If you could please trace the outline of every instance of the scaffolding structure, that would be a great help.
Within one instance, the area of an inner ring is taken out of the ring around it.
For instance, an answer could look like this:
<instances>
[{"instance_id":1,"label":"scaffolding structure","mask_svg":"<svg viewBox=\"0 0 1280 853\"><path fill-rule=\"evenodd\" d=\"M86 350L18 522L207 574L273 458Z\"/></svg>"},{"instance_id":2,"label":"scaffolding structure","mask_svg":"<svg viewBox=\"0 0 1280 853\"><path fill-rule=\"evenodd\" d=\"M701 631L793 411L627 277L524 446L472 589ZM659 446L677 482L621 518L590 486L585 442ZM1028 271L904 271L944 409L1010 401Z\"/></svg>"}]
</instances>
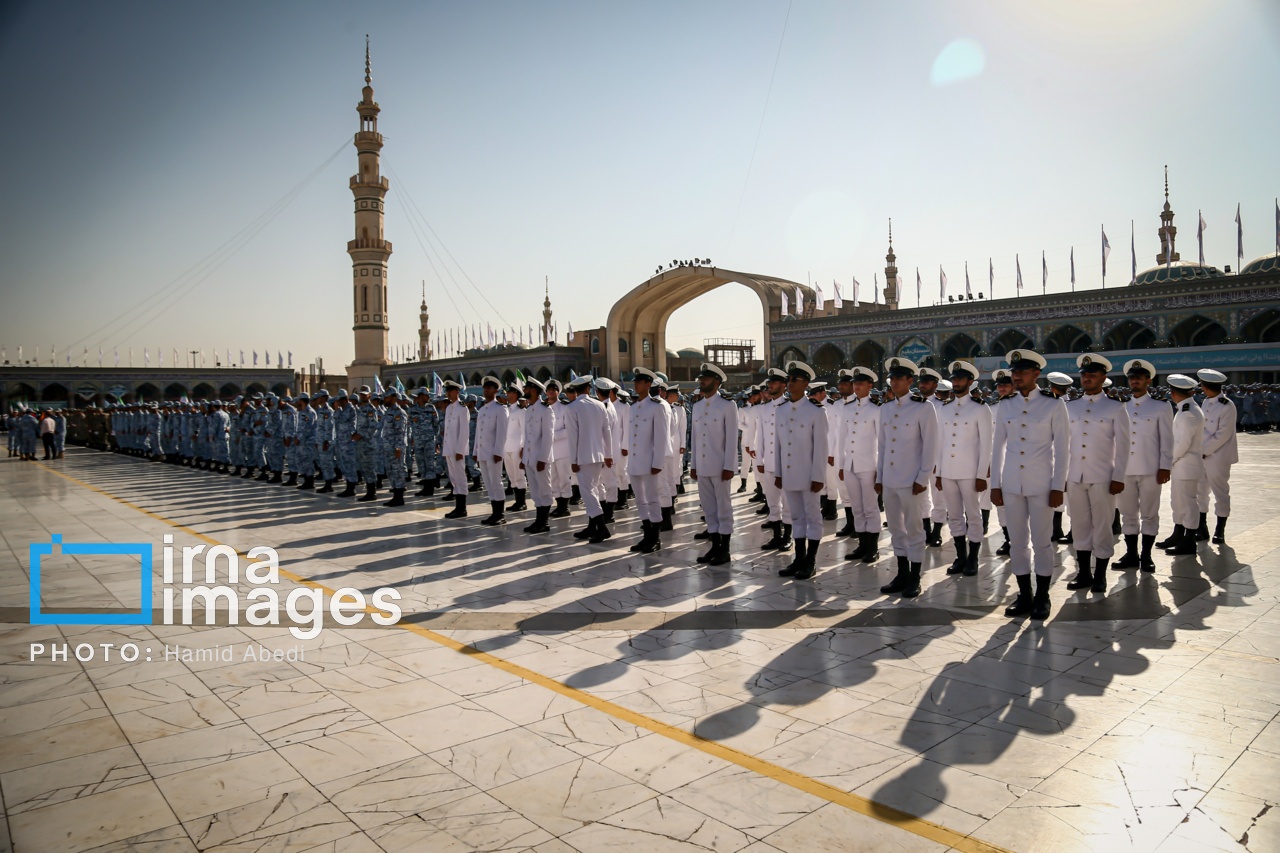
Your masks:
<instances>
[{"instance_id":1,"label":"scaffolding structure","mask_svg":"<svg viewBox=\"0 0 1280 853\"><path fill-rule=\"evenodd\" d=\"M704 339L704 346L705 358L710 362L722 368L747 367L754 361L755 342L751 340L719 338Z\"/></svg>"}]
</instances>

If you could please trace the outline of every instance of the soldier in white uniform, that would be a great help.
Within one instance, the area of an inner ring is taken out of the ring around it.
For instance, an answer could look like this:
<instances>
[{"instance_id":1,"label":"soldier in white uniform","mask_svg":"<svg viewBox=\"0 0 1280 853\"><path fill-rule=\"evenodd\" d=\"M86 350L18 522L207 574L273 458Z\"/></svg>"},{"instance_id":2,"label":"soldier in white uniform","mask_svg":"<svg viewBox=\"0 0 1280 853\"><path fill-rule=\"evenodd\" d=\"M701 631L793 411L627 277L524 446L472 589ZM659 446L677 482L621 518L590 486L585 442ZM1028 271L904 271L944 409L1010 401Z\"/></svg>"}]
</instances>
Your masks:
<instances>
[{"instance_id":1,"label":"soldier in white uniform","mask_svg":"<svg viewBox=\"0 0 1280 853\"><path fill-rule=\"evenodd\" d=\"M1157 373L1149 360L1131 359L1124 366L1132 396L1125 404L1130 424L1130 450L1124 490L1116 499L1122 518L1122 530L1127 552L1113 565L1117 569L1141 568L1144 572L1153 572L1155 568L1151 553L1158 531L1162 488L1171 478L1173 439L1172 431L1173 414L1167 402L1153 399L1148 390ZM1137 548L1141 535L1141 554Z\"/></svg>"},{"instance_id":2,"label":"soldier in white uniform","mask_svg":"<svg viewBox=\"0 0 1280 853\"><path fill-rule=\"evenodd\" d=\"M1069 590L1086 589L1101 595L1107 591L1106 571L1114 549L1112 526L1117 496L1123 492L1131 447L1129 420L1125 404L1104 393L1103 384L1113 366L1109 360L1097 354L1082 354L1077 358L1083 395L1068 401L1067 410L1071 427L1071 445L1066 497L1069 505L1078 567L1077 575L1066 585Z\"/></svg>"},{"instance_id":3,"label":"soldier in white uniform","mask_svg":"<svg viewBox=\"0 0 1280 853\"><path fill-rule=\"evenodd\" d=\"M635 495L637 512L641 520L643 538L629 550L642 553L652 553L661 549L660 526L662 518L659 502L659 479L670 455L670 412L667 403L658 397L649 395L657 375L646 368L638 367L634 371L634 387L637 399L629 414L629 435L627 452L627 465Z\"/></svg>"},{"instance_id":4,"label":"soldier in white uniform","mask_svg":"<svg viewBox=\"0 0 1280 853\"><path fill-rule=\"evenodd\" d=\"M549 518L569 517L571 513L569 507L573 490L571 461L569 455L567 426L570 415L568 408L570 395L561 393L562 387L558 380L552 379L546 383L546 394L548 405L553 408L555 415L553 443L553 455L551 479L552 495L555 500L555 509L550 512Z\"/></svg>"},{"instance_id":5,"label":"soldier in white uniform","mask_svg":"<svg viewBox=\"0 0 1280 853\"><path fill-rule=\"evenodd\" d=\"M1065 404L1050 392L1038 388L1037 381L1046 359L1031 350L1013 350L1006 357L1016 392L996 406L994 415L991 487L993 504L1005 507L1011 545L1010 561L1018 583L1018 596L1004 612L1009 617L1028 615L1037 620L1047 619L1050 613L1049 593L1055 561L1051 534L1053 510L1061 506L1067 477L1070 440L1070 423ZM1033 563L1036 577L1034 594L1030 578Z\"/></svg>"},{"instance_id":6,"label":"soldier in white uniform","mask_svg":"<svg viewBox=\"0 0 1280 853\"><path fill-rule=\"evenodd\" d=\"M626 456L629 438L630 394L616 383L612 383L609 392L610 403L616 416L617 429L616 433L619 437L619 447L622 457ZM615 466L618 488L618 496L615 503L606 514L611 518L614 511L628 508L631 488L631 482L624 459Z\"/></svg>"},{"instance_id":7,"label":"soldier in white uniform","mask_svg":"<svg viewBox=\"0 0 1280 853\"><path fill-rule=\"evenodd\" d=\"M988 487L992 440L992 417L990 408L970 397L969 388L980 372L969 362L958 360L948 365L955 396L937 409L939 435L935 485L942 495L956 552L956 559L946 572L974 577L978 572L978 561L983 538L980 496Z\"/></svg>"},{"instance_id":8,"label":"soldier in white uniform","mask_svg":"<svg viewBox=\"0 0 1280 853\"><path fill-rule=\"evenodd\" d=\"M804 362L790 361L787 366L789 400L776 408L774 454L775 487L783 493L783 502L790 508L796 556L790 565L778 573L782 576L805 580L813 577L816 571L816 555L823 531L820 497L825 485L829 449L827 416L821 403L807 396L807 389L816 372Z\"/></svg>"},{"instance_id":9,"label":"soldier in white uniform","mask_svg":"<svg viewBox=\"0 0 1280 853\"><path fill-rule=\"evenodd\" d=\"M539 398L546 387L539 381L531 377L525 379L524 388L526 406L524 418L524 434L520 457L520 465L524 472L536 514L534 522L523 529L525 533L535 534L549 532L549 515L553 497L551 483L551 471L554 460L554 437L556 414L555 408Z\"/></svg>"},{"instance_id":10,"label":"soldier in white uniform","mask_svg":"<svg viewBox=\"0 0 1280 853\"><path fill-rule=\"evenodd\" d=\"M776 485L775 455L776 419L777 408L786 402L784 395L787 384L787 374L778 368L772 368L767 372L766 385L767 394L757 417L757 476L763 480L769 519L762 527L772 530L772 538L762 545L763 550L789 551L792 546L792 518L781 491Z\"/></svg>"},{"instance_id":11,"label":"soldier in white uniform","mask_svg":"<svg viewBox=\"0 0 1280 853\"><path fill-rule=\"evenodd\" d=\"M832 399L829 415L829 438L831 449L828 461L833 473L842 506L845 523L835 533L835 537L851 537L857 534L852 508L849 504L843 480L840 475L842 468L843 442L847 441L843 434L843 423L846 402L853 396L852 379L852 370L842 369L837 372L836 387L838 399Z\"/></svg>"},{"instance_id":12,"label":"soldier in white uniform","mask_svg":"<svg viewBox=\"0 0 1280 853\"><path fill-rule=\"evenodd\" d=\"M858 537L858 547L847 554L846 559L874 565L879 559L878 542L881 530L881 518L876 487L879 451L880 403L869 394L877 376L873 371L861 366L841 371L842 400L837 407L838 415L837 462L846 510L852 517L853 534ZM850 390L847 395L843 391L847 381Z\"/></svg>"},{"instance_id":13,"label":"soldier in white uniform","mask_svg":"<svg viewBox=\"0 0 1280 853\"><path fill-rule=\"evenodd\" d=\"M502 382L494 376L485 376L482 381L483 401L476 413L476 429L473 454L480 468L483 482L491 507L491 514L480 523L487 526L505 525L505 491L502 479L502 469L509 422L508 408L496 399Z\"/></svg>"},{"instance_id":14,"label":"soldier in white uniform","mask_svg":"<svg viewBox=\"0 0 1280 853\"><path fill-rule=\"evenodd\" d=\"M988 406L996 406L1002 401L1011 397L1015 394L1010 371L1004 368L994 370L992 376L996 396L988 402ZM991 500L991 487L985 494L985 499L990 505L995 507L998 523L1002 531L1003 541L996 551L996 555L1002 557L1009 556L1011 548L1006 517L1006 511L1004 505L996 506ZM994 437L994 425L995 419L998 415L998 409L993 409L993 439Z\"/></svg>"},{"instance_id":15,"label":"soldier in white uniform","mask_svg":"<svg viewBox=\"0 0 1280 853\"><path fill-rule=\"evenodd\" d=\"M763 480L758 474L759 417L762 404L766 397L765 390L766 382L749 387L747 395L747 406L744 410L746 427L743 434L744 455L751 457L749 464L755 483L754 493L747 503L765 503ZM763 511L757 510L757 514L767 514L767 510Z\"/></svg>"},{"instance_id":16,"label":"soldier in white uniform","mask_svg":"<svg viewBox=\"0 0 1280 853\"><path fill-rule=\"evenodd\" d=\"M738 408L734 402L722 396L718 391L727 377L722 369L711 363L702 363L698 379L701 398L693 405L692 418L691 474L697 484L700 502L711 544L710 550L696 559L700 564L721 565L730 562L730 546L733 527L733 517L730 490L738 459Z\"/></svg>"},{"instance_id":17,"label":"soldier in white uniform","mask_svg":"<svg viewBox=\"0 0 1280 853\"><path fill-rule=\"evenodd\" d=\"M827 419L828 446L826 476L820 502L822 519L827 520L835 520L838 516L840 497L840 483L835 458L837 431L835 427L836 414L834 404L828 394L827 383L823 381L810 382L807 395L821 406Z\"/></svg>"},{"instance_id":18,"label":"soldier in white uniform","mask_svg":"<svg viewBox=\"0 0 1280 853\"><path fill-rule=\"evenodd\" d=\"M503 458L506 475L514 496L512 505L507 508L507 512L526 511L527 477L520 463L520 452L523 446L525 425L526 405L521 387L513 383L507 390L507 402L508 420L506 437L503 446Z\"/></svg>"},{"instance_id":19,"label":"soldier in white uniform","mask_svg":"<svg viewBox=\"0 0 1280 853\"><path fill-rule=\"evenodd\" d=\"M464 386L455 381L447 380L443 383L448 401L444 414L444 426L441 448L445 461L456 508L444 516L451 519L467 517L466 501L469 487L465 467L465 457L470 454L470 411L459 398Z\"/></svg>"},{"instance_id":20,"label":"soldier in white uniform","mask_svg":"<svg viewBox=\"0 0 1280 853\"><path fill-rule=\"evenodd\" d=\"M1226 381L1226 375L1211 369L1202 369L1196 372L1205 396L1201 407L1205 420L1205 432L1203 446L1205 474L1198 491L1198 502L1200 517L1196 538L1199 542L1209 538L1207 523L1210 491L1214 497L1216 525L1212 540L1213 544L1224 544L1226 520L1230 514L1230 497L1229 482L1232 465L1238 462L1237 436L1237 410L1235 405L1222 391L1222 386Z\"/></svg>"},{"instance_id":21,"label":"soldier in white uniform","mask_svg":"<svg viewBox=\"0 0 1280 853\"><path fill-rule=\"evenodd\" d=\"M688 425L687 413L682 402L679 385L668 382L663 390L669 408L671 437L670 454L663 473L663 488L660 492L662 500L662 514L661 531L669 531L673 529L673 521L677 495L683 493L682 479L686 438Z\"/></svg>"},{"instance_id":22,"label":"soldier in white uniform","mask_svg":"<svg viewBox=\"0 0 1280 853\"><path fill-rule=\"evenodd\" d=\"M938 425L934 406L919 394L910 394L910 387L917 370L914 362L902 357L893 357L885 362L892 400L881 405L878 434L879 452L875 489L884 498L884 507L897 564L897 573L893 581L881 587L881 592L911 598L919 596L921 571L926 545L925 531L918 520L922 518L921 498L932 484L938 445Z\"/></svg>"},{"instance_id":23,"label":"soldier in white uniform","mask_svg":"<svg viewBox=\"0 0 1280 853\"><path fill-rule=\"evenodd\" d=\"M588 540L593 543L601 543L612 536L603 522L604 487L602 481L602 470L615 464L612 454L613 437L611 429L612 421L604 405L591 393L592 377L585 374L574 379L569 385L578 393L570 406L570 417L567 425L569 452L572 470L577 476L588 521L587 527L574 534L575 538Z\"/></svg>"},{"instance_id":24,"label":"soldier in white uniform","mask_svg":"<svg viewBox=\"0 0 1280 853\"><path fill-rule=\"evenodd\" d=\"M600 485L602 490L602 524L606 526L614 522L614 510L620 494L619 474L625 468L621 452L623 438L612 396L618 385L604 376L593 380L592 387L598 402L604 407L607 430L612 439L606 450L606 456L613 462L601 469Z\"/></svg>"},{"instance_id":25,"label":"soldier in white uniform","mask_svg":"<svg viewBox=\"0 0 1280 853\"><path fill-rule=\"evenodd\" d=\"M1197 554L1196 528L1198 524L1197 486L1204 480L1205 464L1203 452L1205 433L1205 414L1192 398L1197 386L1197 381L1184 375L1174 374L1167 378L1171 398L1177 410L1172 423L1171 477L1170 486L1174 525L1174 533L1164 544L1166 553L1174 556Z\"/></svg>"},{"instance_id":26,"label":"soldier in white uniform","mask_svg":"<svg viewBox=\"0 0 1280 853\"><path fill-rule=\"evenodd\" d=\"M920 495L919 500L927 547L941 547L941 527L946 521L946 505L941 493L938 489L934 477L930 477L925 491ZM941 374L931 368L919 367L918 372L916 393L935 407L935 417L939 414L940 408L944 401L936 392L942 379Z\"/></svg>"},{"instance_id":27,"label":"soldier in white uniform","mask_svg":"<svg viewBox=\"0 0 1280 853\"><path fill-rule=\"evenodd\" d=\"M747 490L748 478L753 467L753 462L748 449L751 445L751 420L754 414L751 410L753 396L758 399L755 386L751 386L744 393L743 397L744 405L739 409L738 416L740 433L739 440L739 473L742 480L736 492L743 493Z\"/></svg>"},{"instance_id":28,"label":"soldier in white uniform","mask_svg":"<svg viewBox=\"0 0 1280 853\"><path fill-rule=\"evenodd\" d=\"M1070 399L1068 395L1074 385L1074 377L1062 372L1054 371L1047 374L1048 390L1056 397L1065 401ZM1062 508L1054 511L1051 541L1061 544L1072 544L1073 540L1072 534L1069 528L1065 533L1063 525L1064 510L1069 511L1069 499Z\"/></svg>"}]
</instances>

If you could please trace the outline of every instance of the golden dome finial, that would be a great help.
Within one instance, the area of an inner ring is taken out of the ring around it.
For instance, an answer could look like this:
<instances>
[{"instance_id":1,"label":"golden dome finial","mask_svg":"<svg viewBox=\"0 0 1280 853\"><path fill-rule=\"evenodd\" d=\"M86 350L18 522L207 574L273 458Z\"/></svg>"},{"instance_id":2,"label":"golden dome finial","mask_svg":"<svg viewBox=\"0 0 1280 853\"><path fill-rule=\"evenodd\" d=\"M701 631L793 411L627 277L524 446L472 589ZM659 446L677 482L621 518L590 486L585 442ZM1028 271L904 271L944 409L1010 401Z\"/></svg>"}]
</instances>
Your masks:
<instances>
[{"instance_id":1,"label":"golden dome finial","mask_svg":"<svg viewBox=\"0 0 1280 853\"><path fill-rule=\"evenodd\" d=\"M371 71L370 56L369 35L366 33L366 47L365 70L365 78L364 78L366 85L371 85Z\"/></svg>"}]
</instances>

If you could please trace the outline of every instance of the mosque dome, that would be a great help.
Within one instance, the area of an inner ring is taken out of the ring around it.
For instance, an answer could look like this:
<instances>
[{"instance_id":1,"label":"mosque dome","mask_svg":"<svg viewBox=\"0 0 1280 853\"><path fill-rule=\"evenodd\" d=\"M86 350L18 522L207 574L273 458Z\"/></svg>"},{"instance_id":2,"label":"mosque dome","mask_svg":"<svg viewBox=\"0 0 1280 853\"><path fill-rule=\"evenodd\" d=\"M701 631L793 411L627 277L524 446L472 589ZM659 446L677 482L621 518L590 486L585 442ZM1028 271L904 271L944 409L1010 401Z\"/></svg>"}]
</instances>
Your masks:
<instances>
[{"instance_id":1,"label":"mosque dome","mask_svg":"<svg viewBox=\"0 0 1280 853\"><path fill-rule=\"evenodd\" d=\"M680 358L691 359L700 359L704 358L704 353L702 350L694 348L686 348L678 351L678 355Z\"/></svg>"},{"instance_id":2,"label":"mosque dome","mask_svg":"<svg viewBox=\"0 0 1280 853\"><path fill-rule=\"evenodd\" d=\"M1214 267L1190 261L1175 261L1168 265L1161 264L1140 272L1133 283L1139 285L1192 280L1200 280L1224 278L1225 273Z\"/></svg>"},{"instance_id":3,"label":"mosque dome","mask_svg":"<svg viewBox=\"0 0 1280 853\"><path fill-rule=\"evenodd\" d=\"M1242 267L1239 271L1241 275L1265 272L1276 272L1280 271L1280 253L1272 253L1255 259Z\"/></svg>"},{"instance_id":4,"label":"mosque dome","mask_svg":"<svg viewBox=\"0 0 1280 853\"><path fill-rule=\"evenodd\" d=\"M668 349L665 354L666 354L667 359L676 359L680 357L677 353L673 351Z\"/></svg>"}]
</instances>

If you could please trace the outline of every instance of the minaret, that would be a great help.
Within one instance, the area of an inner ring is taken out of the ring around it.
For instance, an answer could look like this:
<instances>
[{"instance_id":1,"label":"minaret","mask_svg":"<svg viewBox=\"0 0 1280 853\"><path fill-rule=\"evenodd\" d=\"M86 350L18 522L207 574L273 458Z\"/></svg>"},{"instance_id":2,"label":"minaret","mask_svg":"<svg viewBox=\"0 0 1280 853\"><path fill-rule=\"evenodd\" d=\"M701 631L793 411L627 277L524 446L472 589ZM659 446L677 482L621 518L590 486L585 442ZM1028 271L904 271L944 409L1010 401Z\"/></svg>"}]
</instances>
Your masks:
<instances>
[{"instance_id":1,"label":"minaret","mask_svg":"<svg viewBox=\"0 0 1280 853\"><path fill-rule=\"evenodd\" d=\"M544 343L548 344L551 343L552 317L551 302L549 298L549 277L543 282L546 288L542 314L543 316L543 331Z\"/></svg>"},{"instance_id":2,"label":"minaret","mask_svg":"<svg viewBox=\"0 0 1280 853\"><path fill-rule=\"evenodd\" d=\"M1165 165L1165 202L1160 217L1163 225L1157 230L1160 238L1161 251L1156 257L1156 264L1161 265L1180 260L1180 256L1175 250L1176 227L1172 224L1174 217L1169 201L1167 165Z\"/></svg>"},{"instance_id":3,"label":"minaret","mask_svg":"<svg viewBox=\"0 0 1280 853\"><path fill-rule=\"evenodd\" d=\"M430 340L429 317L428 307L425 298L425 282L424 280L422 300L420 307L420 325L418 333L419 339L419 361L431 361Z\"/></svg>"},{"instance_id":4,"label":"minaret","mask_svg":"<svg viewBox=\"0 0 1280 853\"><path fill-rule=\"evenodd\" d=\"M884 292L886 309L895 311L898 307L897 277L896 256L893 250L892 241L892 220L889 219L889 245L886 257L886 266L885 270L886 278Z\"/></svg>"},{"instance_id":5,"label":"minaret","mask_svg":"<svg viewBox=\"0 0 1280 853\"><path fill-rule=\"evenodd\" d=\"M358 155L358 173L350 178L349 185L354 197L355 238L346 245L353 264L353 322L355 358L346 370L351 384L370 384L382 366L388 363L387 270L392 244L384 238L384 200L389 187L388 179L380 175L380 153L383 143L377 128L377 118L380 111L371 84L369 43L366 35L365 85L357 109L361 126L353 139Z\"/></svg>"}]
</instances>

